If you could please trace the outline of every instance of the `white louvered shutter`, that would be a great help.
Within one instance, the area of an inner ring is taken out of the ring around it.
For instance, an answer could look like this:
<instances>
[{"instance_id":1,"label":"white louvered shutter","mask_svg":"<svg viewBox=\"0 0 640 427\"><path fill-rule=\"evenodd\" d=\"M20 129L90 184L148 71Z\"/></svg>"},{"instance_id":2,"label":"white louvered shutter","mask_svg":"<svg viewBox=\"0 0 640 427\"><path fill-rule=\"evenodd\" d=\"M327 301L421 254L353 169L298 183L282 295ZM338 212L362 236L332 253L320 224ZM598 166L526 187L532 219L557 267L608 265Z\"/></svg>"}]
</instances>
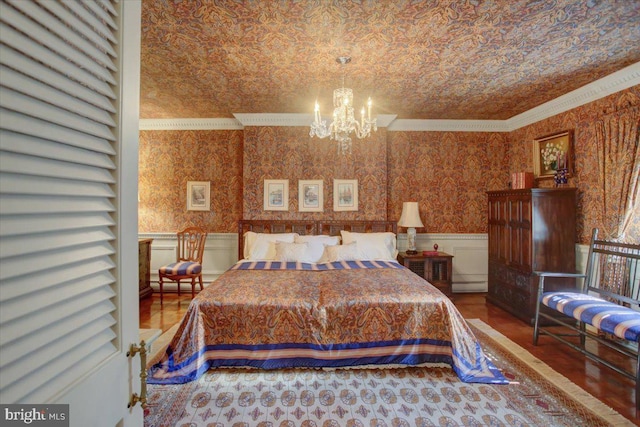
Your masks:
<instances>
[{"instance_id":1,"label":"white louvered shutter","mask_svg":"<svg viewBox=\"0 0 640 427\"><path fill-rule=\"evenodd\" d=\"M0 4L0 367L0 401L7 403L21 402L46 403L120 351L118 339L116 268L117 228L117 124L118 119L117 64L115 51L118 9L108 1L50 1L3 0Z\"/></svg>"}]
</instances>

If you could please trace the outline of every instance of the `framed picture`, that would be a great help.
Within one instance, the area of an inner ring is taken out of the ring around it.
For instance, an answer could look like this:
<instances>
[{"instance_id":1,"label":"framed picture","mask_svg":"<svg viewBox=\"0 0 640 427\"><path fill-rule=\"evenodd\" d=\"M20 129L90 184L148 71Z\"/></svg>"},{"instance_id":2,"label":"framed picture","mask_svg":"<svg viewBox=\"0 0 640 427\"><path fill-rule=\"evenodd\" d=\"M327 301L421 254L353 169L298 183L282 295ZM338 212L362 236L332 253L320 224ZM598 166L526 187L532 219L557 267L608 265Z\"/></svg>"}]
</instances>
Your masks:
<instances>
[{"instance_id":1,"label":"framed picture","mask_svg":"<svg viewBox=\"0 0 640 427\"><path fill-rule=\"evenodd\" d=\"M288 180L264 180L264 211L288 211Z\"/></svg>"},{"instance_id":2,"label":"framed picture","mask_svg":"<svg viewBox=\"0 0 640 427\"><path fill-rule=\"evenodd\" d=\"M334 204L334 211L358 211L358 180L341 180L335 179L333 188Z\"/></svg>"},{"instance_id":3,"label":"framed picture","mask_svg":"<svg viewBox=\"0 0 640 427\"><path fill-rule=\"evenodd\" d=\"M187 210L196 211L210 211L210 181L187 181Z\"/></svg>"},{"instance_id":4,"label":"framed picture","mask_svg":"<svg viewBox=\"0 0 640 427\"><path fill-rule=\"evenodd\" d=\"M573 171L573 132L570 130L542 137L534 140L534 176L537 178L553 178L557 169L566 169L566 176L570 176Z\"/></svg>"},{"instance_id":5,"label":"framed picture","mask_svg":"<svg viewBox=\"0 0 640 427\"><path fill-rule=\"evenodd\" d=\"M323 191L323 180L298 180L298 210L301 212L323 212L324 208Z\"/></svg>"}]
</instances>

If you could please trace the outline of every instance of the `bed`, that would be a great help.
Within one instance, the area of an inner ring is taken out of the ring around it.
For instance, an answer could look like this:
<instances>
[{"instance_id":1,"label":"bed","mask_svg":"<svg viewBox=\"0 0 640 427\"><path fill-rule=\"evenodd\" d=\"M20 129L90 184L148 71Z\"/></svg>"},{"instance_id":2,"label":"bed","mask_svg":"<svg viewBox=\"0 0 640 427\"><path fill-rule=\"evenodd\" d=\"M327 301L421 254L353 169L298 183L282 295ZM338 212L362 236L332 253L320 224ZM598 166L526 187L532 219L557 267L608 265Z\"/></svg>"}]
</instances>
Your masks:
<instances>
[{"instance_id":1,"label":"bed","mask_svg":"<svg viewBox=\"0 0 640 427\"><path fill-rule=\"evenodd\" d=\"M239 221L239 261L194 298L163 358L149 369L147 382L158 384L182 383L194 380L211 368L240 367L264 369L299 368L363 368L396 366L449 365L464 382L507 383L502 375L485 356L478 342L451 300L423 279L396 262L396 223L384 221Z\"/></svg>"}]
</instances>

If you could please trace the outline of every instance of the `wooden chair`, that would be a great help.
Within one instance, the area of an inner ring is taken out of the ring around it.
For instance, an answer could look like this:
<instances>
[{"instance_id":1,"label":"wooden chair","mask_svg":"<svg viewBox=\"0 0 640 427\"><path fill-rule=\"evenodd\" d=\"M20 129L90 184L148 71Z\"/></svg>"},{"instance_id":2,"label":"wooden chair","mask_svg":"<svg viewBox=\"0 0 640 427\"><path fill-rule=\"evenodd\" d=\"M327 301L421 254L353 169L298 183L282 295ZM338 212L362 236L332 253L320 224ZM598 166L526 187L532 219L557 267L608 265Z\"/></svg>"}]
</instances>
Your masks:
<instances>
[{"instance_id":1,"label":"wooden chair","mask_svg":"<svg viewBox=\"0 0 640 427\"><path fill-rule=\"evenodd\" d=\"M201 291L203 289L202 268L202 260L207 233L203 230L197 227L190 227L177 233L178 248L177 257L177 262L166 265L159 269L159 286L161 302L163 298L163 281L166 279L177 282L178 296L181 290L180 280L191 279L192 299L195 295L195 291L196 279L198 279Z\"/></svg>"}]
</instances>

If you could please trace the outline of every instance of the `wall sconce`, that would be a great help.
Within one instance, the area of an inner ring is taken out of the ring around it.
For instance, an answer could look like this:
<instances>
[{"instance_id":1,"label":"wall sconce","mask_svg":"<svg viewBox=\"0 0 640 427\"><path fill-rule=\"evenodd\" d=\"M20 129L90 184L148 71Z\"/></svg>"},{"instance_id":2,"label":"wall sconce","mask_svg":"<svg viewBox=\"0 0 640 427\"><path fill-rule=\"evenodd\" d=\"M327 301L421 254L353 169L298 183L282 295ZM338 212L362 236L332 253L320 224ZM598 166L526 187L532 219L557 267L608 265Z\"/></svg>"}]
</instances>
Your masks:
<instances>
[{"instance_id":1,"label":"wall sconce","mask_svg":"<svg viewBox=\"0 0 640 427\"><path fill-rule=\"evenodd\" d=\"M417 202L404 202L401 217L398 223L399 226L403 227L407 227L407 239L408 243L406 253L410 255L417 253L415 242L416 234L416 227L422 227L424 226L420 218L418 204Z\"/></svg>"}]
</instances>

